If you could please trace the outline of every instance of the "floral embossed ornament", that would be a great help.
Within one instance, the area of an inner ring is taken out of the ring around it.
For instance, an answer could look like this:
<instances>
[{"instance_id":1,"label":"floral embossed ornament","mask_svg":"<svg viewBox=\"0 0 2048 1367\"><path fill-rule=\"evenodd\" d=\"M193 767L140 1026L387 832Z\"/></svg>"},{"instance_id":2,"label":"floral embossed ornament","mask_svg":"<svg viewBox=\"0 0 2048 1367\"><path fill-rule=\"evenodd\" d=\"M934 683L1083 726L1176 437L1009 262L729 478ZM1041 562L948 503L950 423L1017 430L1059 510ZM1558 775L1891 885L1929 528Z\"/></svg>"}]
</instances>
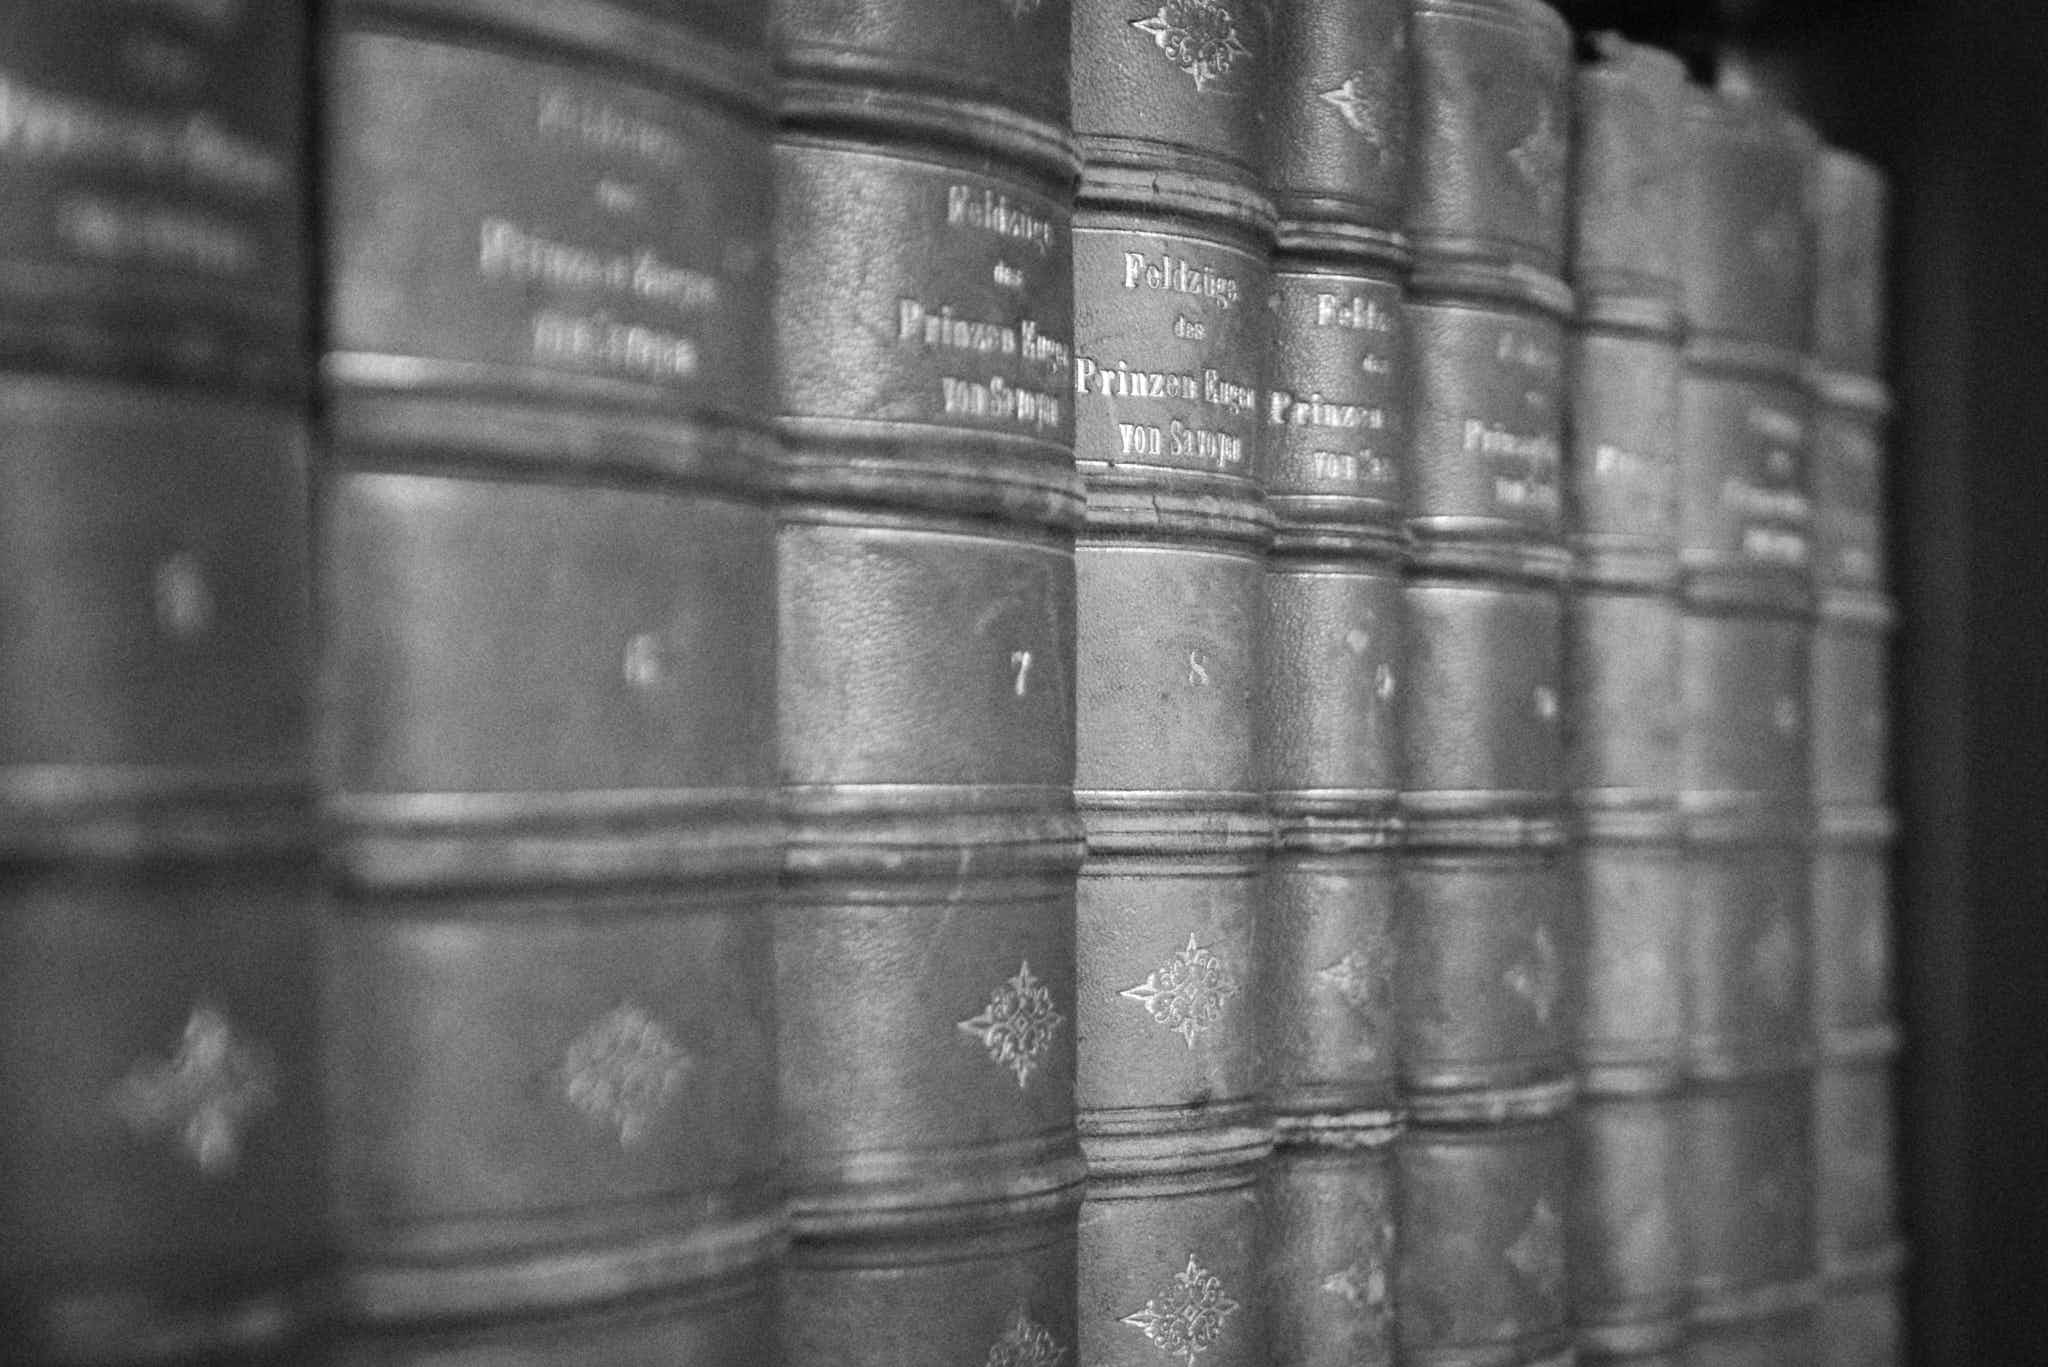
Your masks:
<instances>
[{"instance_id":1,"label":"floral embossed ornament","mask_svg":"<svg viewBox=\"0 0 2048 1367\"><path fill-rule=\"evenodd\" d=\"M1064 1017L1054 1006L1050 989L1033 975L1026 960L1017 974L1002 985L979 1015L956 1023L959 1030L979 1039L995 1062L1012 1068L1020 1088L1025 1087L1032 1072L1050 1048Z\"/></svg>"},{"instance_id":2,"label":"floral embossed ornament","mask_svg":"<svg viewBox=\"0 0 2048 1367\"><path fill-rule=\"evenodd\" d=\"M1191 1364L1220 1339L1228 1320L1241 1306L1225 1294L1221 1281L1190 1255L1186 1267L1163 1294L1148 1301L1145 1309L1123 1317L1120 1322L1141 1330L1161 1354Z\"/></svg>"},{"instance_id":3,"label":"floral embossed ornament","mask_svg":"<svg viewBox=\"0 0 2048 1367\"><path fill-rule=\"evenodd\" d=\"M1547 101L1539 104L1535 123L1507 155L1534 198L1539 214L1547 217L1560 200L1567 152L1564 135Z\"/></svg>"},{"instance_id":4,"label":"floral embossed ornament","mask_svg":"<svg viewBox=\"0 0 2048 1367\"><path fill-rule=\"evenodd\" d=\"M1066 1357L1066 1349L1042 1326L1032 1321L1020 1307L1011 1326L999 1340L991 1347L984 1367L1058 1367Z\"/></svg>"},{"instance_id":5,"label":"floral embossed ornament","mask_svg":"<svg viewBox=\"0 0 2048 1367\"><path fill-rule=\"evenodd\" d=\"M1315 971L1318 986L1336 995L1351 1011L1368 1022L1384 1011L1391 993L1393 948L1390 939L1382 929L1374 928L1366 937L1363 946L1348 949L1341 958Z\"/></svg>"},{"instance_id":6,"label":"floral embossed ornament","mask_svg":"<svg viewBox=\"0 0 2048 1367\"><path fill-rule=\"evenodd\" d=\"M168 1061L139 1062L111 1091L109 1105L139 1135L171 1133L190 1159L207 1175L221 1175L231 1170L240 1154L243 1132L254 1117L275 1105L277 1071L269 1050L238 1035L222 1012L203 1002L192 1008L175 1053Z\"/></svg>"},{"instance_id":7,"label":"floral embossed ornament","mask_svg":"<svg viewBox=\"0 0 2048 1367\"><path fill-rule=\"evenodd\" d=\"M1375 149L1384 149L1385 137L1367 95L1368 78L1362 71L1350 74L1339 87L1318 93L1318 99L1334 108L1347 124Z\"/></svg>"},{"instance_id":8,"label":"floral embossed ornament","mask_svg":"<svg viewBox=\"0 0 2048 1367\"><path fill-rule=\"evenodd\" d=\"M1547 928L1539 925L1531 939L1528 957L1513 964L1502 975L1502 982L1527 1003L1539 1025L1549 1025L1562 991L1562 970L1558 953Z\"/></svg>"},{"instance_id":9,"label":"floral embossed ornament","mask_svg":"<svg viewBox=\"0 0 2048 1367\"><path fill-rule=\"evenodd\" d=\"M1131 26L1150 35L1171 63L1192 78L1198 91L1226 76L1236 62L1253 54L1240 39L1233 17L1227 9L1211 0L1165 0L1153 16L1131 22Z\"/></svg>"},{"instance_id":10,"label":"floral embossed ornament","mask_svg":"<svg viewBox=\"0 0 2048 1367\"><path fill-rule=\"evenodd\" d=\"M631 1147L643 1136L670 1101L693 1062L658 1020L636 1005L622 1004L588 1027L567 1048L560 1072L564 1095L569 1104L594 1121L616 1128L621 1144Z\"/></svg>"},{"instance_id":11,"label":"floral embossed ornament","mask_svg":"<svg viewBox=\"0 0 2048 1367\"><path fill-rule=\"evenodd\" d=\"M1142 1004L1153 1020L1181 1034L1191 1050L1197 1037L1217 1025L1226 1002L1239 993L1240 985L1228 966L1190 933L1186 947L1141 983L1118 994Z\"/></svg>"},{"instance_id":12,"label":"floral embossed ornament","mask_svg":"<svg viewBox=\"0 0 2048 1367\"><path fill-rule=\"evenodd\" d=\"M1564 1277L1563 1245L1564 1233L1563 1222L1546 1198L1539 1198L1518 1238L1504 1252L1505 1258L1530 1288L1547 1302L1556 1303L1562 1296Z\"/></svg>"},{"instance_id":13,"label":"floral embossed ornament","mask_svg":"<svg viewBox=\"0 0 2048 1367\"><path fill-rule=\"evenodd\" d=\"M1382 1217L1374 1226L1364 1257L1323 1278L1320 1285L1325 1293L1342 1298L1354 1312L1375 1321L1384 1319L1390 1305L1389 1270L1393 1255L1394 1231L1391 1219Z\"/></svg>"}]
</instances>

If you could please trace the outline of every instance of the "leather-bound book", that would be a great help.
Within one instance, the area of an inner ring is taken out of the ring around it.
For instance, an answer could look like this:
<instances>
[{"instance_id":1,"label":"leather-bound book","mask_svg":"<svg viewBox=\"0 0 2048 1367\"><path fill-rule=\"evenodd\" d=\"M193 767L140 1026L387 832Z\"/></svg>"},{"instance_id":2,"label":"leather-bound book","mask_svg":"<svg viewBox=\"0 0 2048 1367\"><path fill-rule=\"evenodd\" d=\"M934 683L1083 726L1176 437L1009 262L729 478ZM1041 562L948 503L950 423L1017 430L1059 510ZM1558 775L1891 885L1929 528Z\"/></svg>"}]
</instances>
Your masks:
<instances>
[{"instance_id":1,"label":"leather-bound book","mask_svg":"<svg viewBox=\"0 0 2048 1367\"><path fill-rule=\"evenodd\" d=\"M1815 361L1815 567L1819 612L1813 654L1813 754L1817 833L1814 868L1815 1020L1819 1049L1815 1121L1818 1244L1826 1367L1879 1367L1901 1361L1900 1278L1904 1250L1899 1230L1892 1131L1894 1066L1900 1042L1891 997L1891 905L1888 869L1895 824L1885 787L1888 752L1887 649L1894 617L1883 567L1883 431L1890 401L1882 377L1887 188L1881 171L1851 154L1829 149L1820 156L1816 180L1817 264L1813 350Z\"/></svg>"},{"instance_id":2,"label":"leather-bound book","mask_svg":"<svg viewBox=\"0 0 2048 1367\"><path fill-rule=\"evenodd\" d=\"M332 5L322 37L325 445L319 500L323 787L332 883L325 984L341 1361L383 1364L757 1363L771 1339L779 1215L770 893L781 854L773 810L775 566L767 481L769 148L765 50L755 10L736 1L681 17L665 4L404 2Z\"/></svg>"},{"instance_id":3,"label":"leather-bound book","mask_svg":"<svg viewBox=\"0 0 2048 1367\"><path fill-rule=\"evenodd\" d=\"M1068 5L947 0L779 0L771 22L782 97L774 156L777 197L775 338L786 477L779 529L781 790L791 838L776 933L787 1182L796 1232L785 1280L784 1349L791 1367L1075 1362L1076 1221L1082 1173L1075 1123L1074 885L1082 847L1073 803L1076 633L1073 537L1082 505L1073 463L1073 146L1067 114Z\"/></svg>"},{"instance_id":4,"label":"leather-bound book","mask_svg":"<svg viewBox=\"0 0 2048 1367\"><path fill-rule=\"evenodd\" d=\"M1413 188L1407 223L1416 254L1409 303L1412 438L1406 514L1412 545L1406 590L1402 887L1396 996L1400 1074L1409 1123L1400 1141L1400 1273L1397 1283L1402 1361L1419 1364L1560 1362L1569 1356L1564 1253L1578 937L1566 835L1562 676L1565 545L1560 491L1570 293L1563 281L1570 123L1570 37L1560 17L1535 0L1417 0L1411 5L1414 60Z\"/></svg>"},{"instance_id":5,"label":"leather-bound book","mask_svg":"<svg viewBox=\"0 0 2048 1367\"><path fill-rule=\"evenodd\" d=\"M1812 255L1807 199L1812 137L1805 127L1732 79L1720 90L1690 89L1684 118L1683 273L1687 325L1680 402L1683 738L1681 803L1688 847L1686 1235L1692 1305L1688 1361L1703 1367L1816 1361L1812 1208L1808 665L1811 619L1810 419L1802 366L1811 309Z\"/></svg>"},{"instance_id":6,"label":"leather-bound book","mask_svg":"<svg viewBox=\"0 0 2048 1367\"><path fill-rule=\"evenodd\" d=\"M1198 1353L1205 1367L1265 1363L1268 1349L1259 1257L1259 1179L1272 1142L1259 1099L1257 930L1269 833L1255 733L1262 664L1263 556L1271 525L1258 487L1273 211L1259 184L1259 101L1274 69L1271 16L1263 5L1232 0L1117 0L1076 6L1072 30L1074 124L1084 158L1075 236L1075 455L1087 486L1087 518L1078 543L1077 793L1089 845L1078 897L1078 1103L1091 1184L1081 1223L1079 1360L1105 1367L1134 1367Z\"/></svg>"},{"instance_id":7,"label":"leather-bound book","mask_svg":"<svg viewBox=\"0 0 2048 1367\"><path fill-rule=\"evenodd\" d=\"M1687 1305L1679 1208L1685 906L1678 804L1680 711L1677 416L1680 333L1678 258L1679 125L1686 75L1677 57L1603 35L1576 79L1572 276L1577 302L1566 496L1575 588L1567 609L1567 741L1585 939L1578 1040L1582 1103L1573 1123L1573 1180L1569 1240L1573 1316L1582 1362L1676 1364Z\"/></svg>"},{"instance_id":8,"label":"leather-bound book","mask_svg":"<svg viewBox=\"0 0 2048 1367\"><path fill-rule=\"evenodd\" d=\"M305 476L305 24L300 6L20 2L0 13L0 515L0 1095L0 1357L21 1364L291 1364L310 1359L308 1286L320 1260L319 1101L309 708L312 688Z\"/></svg>"},{"instance_id":9,"label":"leather-bound book","mask_svg":"<svg viewBox=\"0 0 2048 1367\"><path fill-rule=\"evenodd\" d=\"M1404 300L1409 80L1407 0L1281 5L1274 14L1274 56L1264 87L1266 185L1280 211L1259 476L1277 527L1266 575L1258 747L1276 837L1259 929L1262 1084L1279 1140L1268 1178L1265 1280L1275 1367L1391 1362L1394 1320L1392 1143L1398 1112L1393 1006L1400 749L1396 718L1403 677L1401 472L1406 458Z\"/></svg>"}]
</instances>

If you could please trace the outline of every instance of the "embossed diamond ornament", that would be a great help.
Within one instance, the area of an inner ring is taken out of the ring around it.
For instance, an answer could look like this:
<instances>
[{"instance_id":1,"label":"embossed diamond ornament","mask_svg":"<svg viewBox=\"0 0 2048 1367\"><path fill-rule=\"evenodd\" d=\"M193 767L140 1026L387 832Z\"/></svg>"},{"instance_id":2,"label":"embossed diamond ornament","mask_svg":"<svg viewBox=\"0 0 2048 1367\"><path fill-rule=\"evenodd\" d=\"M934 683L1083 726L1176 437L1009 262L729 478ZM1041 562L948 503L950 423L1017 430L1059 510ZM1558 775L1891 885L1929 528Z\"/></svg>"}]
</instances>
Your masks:
<instances>
[{"instance_id":1,"label":"embossed diamond ornament","mask_svg":"<svg viewBox=\"0 0 2048 1367\"><path fill-rule=\"evenodd\" d=\"M203 1002L192 1009L172 1058L139 1062L111 1091L108 1104L140 1136L170 1134L201 1171L214 1176L230 1172L239 1156L244 1131L255 1116L275 1105L277 1068L268 1049L239 1037L223 1013Z\"/></svg>"},{"instance_id":2,"label":"embossed diamond ornament","mask_svg":"<svg viewBox=\"0 0 2048 1367\"><path fill-rule=\"evenodd\" d=\"M616 1128L622 1145L636 1144L667 1105L693 1063L659 1021L641 1008L629 1003L618 1006L588 1028L568 1046L560 1072L565 1099L591 1120Z\"/></svg>"},{"instance_id":3,"label":"embossed diamond ornament","mask_svg":"<svg viewBox=\"0 0 2048 1367\"><path fill-rule=\"evenodd\" d=\"M1379 1312L1387 1303L1387 1274L1378 1258L1365 1262L1354 1262L1338 1272L1324 1278L1320 1286L1324 1292L1341 1298L1356 1310Z\"/></svg>"},{"instance_id":4,"label":"embossed diamond ornament","mask_svg":"<svg viewBox=\"0 0 2048 1367\"><path fill-rule=\"evenodd\" d=\"M1506 155L1533 195L1540 214L1547 215L1559 199L1566 148L1563 135L1547 102L1539 105L1536 122L1525 136Z\"/></svg>"},{"instance_id":5,"label":"embossed diamond ornament","mask_svg":"<svg viewBox=\"0 0 2048 1367\"><path fill-rule=\"evenodd\" d=\"M1393 947L1384 932L1374 931L1362 947L1350 949L1338 960L1317 970L1315 976L1318 986L1336 995L1356 1015L1369 1018L1383 1009L1391 990Z\"/></svg>"},{"instance_id":6,"label":"embossed diamond ornament","mask_svg":"<svg viewBox=\"0 0 2048 1367\"><path fill-rule=\"evenodd\" d=\"M1018 973L1002 985L979 1015L957 1023L957 1028L981 1041L993 1061L1013 1069L1020 1089L1025 1088L1032 1072L1051 1047L1064 1017L1054 1006L1050 989L1033 975L1026 960L1022 962Z\"/></svg>"},{"instance_id":7,"label":"embossed diamond ornament","mask_svg":"<svg viewBox=\"0 0 2048 1367\"><path fill-rule=\"evenodd\" d=\"M1066 1350L1044 1327L1033 1322L1020 1307L1007 1332L991 1347L984 1367L1058 1367L1066 1357Z\"/></svg>"},{"instance_id":8,"label":"embossed diamond ornament","mask_svg":"<svg viewBox=\"0 0 2048 1367\"><path fill-rule=\"evenodd\" d=\"M1553 941L1546 927L1539 926L1531 940L1528 960L1515 963L1502 974L1502 982L1529 1004L1539 1024L1548 1025L1561 992L1559 960Z\"/></svg>"},{"instance_id":9,"label":"embossed diamond ornament","mask_svg":"<svg viewBox=\"0 0 2048 1367\"><path fill-rule=\"evenodd\" d=\"M1220 1339L1229 1317L1241 1307L1225 1293L1221 1281L1190 1255L1186 1267L1167 1290L1148 1301L1144 1309L1121 1318L1120 1322L1141 1330L1161 1354L1191 1364Z\"/></svg>"},{"instance_id":10,"label":"embossed diamond ornament","mask_svg":"<svg viewBox=\"0 0 2048 1367\"><path fill-rule=\"evenodd\" d=\"M157 619L163 630L175 639L188 642L206 632L216 619L216 607L212 590L197 559L188 552L179 551L166 558L157 568L153 584Z\"/></svg>"},{"instance_id":11,"label":"embossed diamond ornament","mask_svg":"<svg viewBox=\"0 0 2048 1367\"><path fill-rule=\"evenodd\" d=\"M1319 99L1335 108L1348 125L1363 136L1364 140L1376 148L1384 148L1384 136L1364 92L1367 78L1363 72L1353 72L1338 88L1318 93Z\"/></svg>"},{"instance_id":12,"label":"embossed diamond ornament","mask_svg":"<svg viewBox=\"0 0 2048 1367\"><path fill-rule=\"evenodd\" d=\"M1365 1257L1326 1277L1319 1283L1323 1292L1343 1299L1350 1307L1370 1321L1383 1320L1390 1303L1388 1270L1393 1254L1394 1230L1391 1220L1383 1218L1374 1226Z\"/></svg>"},{"instance_id":13,"label":"embossed diamond ornament","mask_svg":"<svg viewBox=\"0 0 2048 1367\"><path fill-rule=\"evenodd\" d=\"M1131 26L1152 36L1158 47L1176 67L1192 78L1198 90L1225 76L1239 59L1251 57L1251 51L1241 42L1231 13L1213 0L1166 0L1152 17L1131 21Z\"/></svg>"},{"instance_id":14,"label":"embossed diamond ornament","mask_svg":"<svg viewBox=\"0 0 2048 1367\"><path fill-rule=\"evenodd\" d=\"M1546 1197L1540 1197L1536 1203L1527 1223L1514 1243L1505 1250L1506 1259L1522 1277L1546 1300L1554 1302L1560 1297L1564 1281L1562 1221Z\"/></svg>"},{"instance_id":15,"label":"embossed diamond ornament","mask_svg":"<svg viewBox=\"0 0 2048 1367\"><path fill-rule=\"evenodd\" d=\"M1190 933L1186 947L1142 983L1121 992L1121 996L1141 1003L1153 1020L1181 1034L1191 1050L1198 1036L1218 1024L1225 1004L1240 992L1240 985L1228 966Z\"/></svg>"},{"instance_id":16,"label":"embossed diamond ornament","mask_svg":"<svg viewBox=\"0 0 2048 1367\"><path fill-rule=\"evenodd\" d=\"M1316 971L1316 979L1320 985L1333 992L1355 1010L1362 1011L1370 1006L1379 988L1380 978L1367 957L1354 950L1348 952L1340 959Z\"/></svg>"}]
</instances>

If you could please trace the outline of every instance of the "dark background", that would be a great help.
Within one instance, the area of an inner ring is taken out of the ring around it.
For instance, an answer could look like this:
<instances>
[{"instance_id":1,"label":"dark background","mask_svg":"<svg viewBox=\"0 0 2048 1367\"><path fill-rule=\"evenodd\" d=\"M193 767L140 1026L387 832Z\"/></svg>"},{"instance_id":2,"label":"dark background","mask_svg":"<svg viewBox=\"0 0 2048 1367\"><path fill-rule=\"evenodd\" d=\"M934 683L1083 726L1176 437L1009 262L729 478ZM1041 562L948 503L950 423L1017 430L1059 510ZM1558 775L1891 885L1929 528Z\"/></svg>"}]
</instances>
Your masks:
<instances>
[{"instance_id":1,"label":"dark background","mask_svg":"<svg viewBox=\"0 0 2048 1367\"><path fill-rule=\"evenodd\" d=\"M2048 5L2022 0L1670 0L1588 0L1564 7L1581 30L1606 25L1683 50L1702 74L1726 52L1810 118L1828 139L1877 160L1893 177L1890 380L1900 407L1890 433L1891 560L1902 625L1894 658L1895 796L1905 818L1896 879L1899 986L1908 1035L1899 1091L1913 1362L1921 1367L2048 1361L2048 1019L2048 605L2048 143Z\"/></svg>"}]
</instances>

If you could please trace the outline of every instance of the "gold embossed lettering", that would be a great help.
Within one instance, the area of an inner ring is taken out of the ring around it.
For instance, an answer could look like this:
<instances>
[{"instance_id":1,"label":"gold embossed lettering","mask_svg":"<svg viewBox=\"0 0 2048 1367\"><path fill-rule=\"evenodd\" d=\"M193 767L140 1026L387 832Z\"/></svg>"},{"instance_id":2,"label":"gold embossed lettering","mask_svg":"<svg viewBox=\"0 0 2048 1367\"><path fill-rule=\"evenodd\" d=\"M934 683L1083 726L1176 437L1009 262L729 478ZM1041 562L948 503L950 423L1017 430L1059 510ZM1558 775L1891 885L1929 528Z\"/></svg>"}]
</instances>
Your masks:
<instances>
[{"instance_id":1,"label":"gold embossed lettering","mask_svg":"<svg viewBox=\"0 0 2048 1367\"><path fill-rule=\"evenodd\" d=\"M536 130L551 140L573 143L593 152L629 157L665 171L675 171L685 163L687 147L678 134L630 109L621 108L604 99L565 88L554 88L541 93L535 117Z\"/></svg>"},{"instance_id":2,"label":"gold embossed lettering","mask_svg":"<svg viewBox=\"0 0 2048 1367\"><path fill-rule=\"evenodd\" d=\"M1392 332L1393 324L1391 313L1379 300L1361 296L1346 297L1328 293L1319 293L1316 297L1315 325L1319 327L1332 327L1365 332L1383 333Z\"/></svg>"},{"instance_id":3,"label":"gold embossed lettering","mask_svg":"<svg viewBox=\"0 0 2048 1367\"><path fill-rule=\"evenodd\" d=\"M1309 452L1307 458L1310 476L1318 481L1352 483L1383 483L1394 478L1393 461L1371 448L1362 448L1352 453L1319 449Z\"/></svg>"},{"instance_id":4,"label":"gold embossed lettering","mask_svg":"<svg viewBox=\"0 0 2048 1367\"><path fill-rule=\"evenodd\" d=\"M1318 427L1343 430L1376 431L1384 430L1386 422L1384 410L1378 406L1327 401L1319 392L1302 398L1287 390L1275 389L1268 394L1268 423L1275 426Z\"/></svg>"},{"instance_id":5,"label":"gold embossed lettering","mask_svg":"<svg viewBox=\"0 0 2048 1367\"><path fill-rule=\"evenodd\" d=\"M1749 527L1744 529L1742 537L1743 554L1752 560L1783 565L1796 568L1806 566L1810 557L1810 548L1806 538L1798 533L1770 527Z\"/></svg>"},{"instance_id":6,"label":"gold embossed lettering","mask_svg":"<svg viewBox=\"0 0 2048 1367\"><path fill-rule=\"evenodd\" d=\"M1241 466L1244 462L1243 439L1236 434L1217 430L1189 426L1177 418L1169 423L1167 430L1169 454L1175 458L1226 467Z\"/></svg>"},{"instance_id":7,"label":"gold embossed lettering","mask_svg":"<svg viewBox=\"0 0 2048 1367\"><path fill-rule=\"evenodd\" d=\"M536 357L573 367L619 371L654 379L689 379L699 370L699 351L695 341L655 328L620 322L604 314L578 316L547 310L536 315L532 323L532 345Z\"/></svg>"},{"instance_id":8,"label":"gold embossed lettering","mask_svg":"<svg viewBox=\"0 0 2048 1367\"><path fill-rule=\"evenodd\" d=\"M60 240L78 256L102 260L135 262L227 278L249 274L260 265L262 252L256 239L235 225L210 214L158 203L117 201L85 193L65 198L57 207L56 228Z\"/></svg>"},{"instance_id":9,"label":"gold embossed lettering","mask_svg":"<svg viewBox=\"0 0 2048 1367\"><path fill-rule=\"evenodd\" d=\"M1058 396L1010 383L998 375L980 381L942 375L940 379L942 408L946 415L1017 422L1038 431L1051 431L1061 426L1065 410L1064 401Z\"/></svg>"},{"instance_id":10,"label":"gold embossed lettering","mask_svg":"<svg viewBox=\"0 0 2048 1367\"><path fill-rule=\"evenodd\" d=\"M1796 446L1804 441L1806 428L1804 423L1796 416L1766 406L1752 406L1746 411L1745 420L1750 431L1771 441Z\"/></svg>"},{"instance_id":11,"label":"gold embossed lettering","mask_svg":"<svg viewBox=\"0 0 2048 1367\"><path fill-rule=\"evenodd\" d=\"M1520 458L1535 464L1555 464L1559 457L1559 444L1555 437L1546 434L1526 435L1516 433L1501 425L1468 418L1463 425L1463 448L1467 454Z\"/></svg>"},{"instance_id":12,"label":"gold embossed lettering","mask_svg":"<svg viewBox=\"0 0 2048 1367\"><path fill-rule=\"evenodd\" d=\"M1225 309L1235 306L1241 293L1238 280L1207 265L1167 253L1154 257L1140 251L1125 251L1123 255L1122 287L1127 290L1153 290L1192 296L1214 301Z\"/></svg>"},{"instance_id":13,"label":"gold embossed lettering","mask_svg":"<svg viewBox=\"0 0 2048 1367\"><path fill-rule=\"evenodd\" d=\"M1072 364L1072 349L1069 343L1044 331L1041 325L1035 319L1025 318L1018 323L1019 346L1024 358L1058 372L1065 372Z\"/></svg>"},{"instance_id":14,"label":"gold embossed lettering","mask_svg":"<svg viewBox=\"0 0 2048 1367\"><path fill-rule=\"evenodd\" d=\"M1111 366L1104 366L1093 358L1082 356L1077 359L1074 372L1076 392L1083 395L1091 393L1116 398L1201 400L1200 382L1195 376L1180 372L1135 371L1120 361Z\"/></svg>"},{"instance_id":15,"label":"gold embossed lettering","mask_svg":"<svg viewBox=\"0 0 2048 1367\"><path fill-rule=\"evenodd\" d=\"M1253 386L1227 378L1212 368L1203 371L1203 400L1213 406L1220 407L1234 414L1251 413L1256 405L1256 391Z\"/></svg>"},{"instance_id":16,"label":"gold embossed lettering","mask_svg":"<svg viewBox=\"0 0 2048 1367\"><path fill-rule=\"evenodd\" d=\"M487 217L479 224L478 274L486 278L498 278L560 290L582 290L609 293L663 305L679 313L694 312L717 302L720 282L703 272L665 262L650 248L628 253L581 247L532 233L507 220Z\"/></svg>"},{"instance_id":17,"label":"gold embossed lettering","mask_svg":"<svg viewBox=\"0 0 2048 1367\"><path fill-rule=\"evenodd\" d=\"M1157 426L1119 422L1117 426L1119 439L1119 454L1124 456L1159 457L1164 454L1164 438L1162 430Z\"/></svg>"},{"instance_id":18,"label":"gold embossed lettering","mask_svg":"<svg viewBox=\"0 0 2048 1367\"><path fill-rule=\"evenodd\" d=\"M934 311L915 299L900 299L898 305L898 340L916 340L929 347L989 355L1015 355L1019 349L1016 332L1005 325L958 317L950 306L941 305Z\"/></svg>"},{"instance_id":19,"label":"gold embossed lettering","mask_svg":"<svg viewBox=\"0 0 2048 1367\"><path fill-rule=\"evenodd\" d=\"M225 128L206 112L161 116L137 113L37 87L0 73L0 156L27 161L109 166L161 177L168 174L213 191L251 197L275 194L290 184L290 167L270 149Z\"/></svg>"},{"instance_id":20,"label":"gold embossed lettering","mask_svg":"<svg viewBox=\"0 0 2048 1367\"><path fill-rule=\"evenodd\" d=\"M1808 523L1813 515L1810 501L1804 494L1792 489L1770 488L1740 478L1731 478L1723 481L1722 492L1724 506L1738 516L1763 518L1798 524Z\"/></svg>"},{"instance_id":21,"label":"gold embossed lettering","mask_svg":"<svg viewBox=\"0 0 2048 1367\"><path fill-rule=\"evenodd\" d=\"M1049 218L1013 200L1003 193L982 187L951 185L947 191L945 219L948 226L963 227L989 232L1033 246L1042 254L1052 251L1057 234L1057 225Z\"/></svg>"}]
</instances>

